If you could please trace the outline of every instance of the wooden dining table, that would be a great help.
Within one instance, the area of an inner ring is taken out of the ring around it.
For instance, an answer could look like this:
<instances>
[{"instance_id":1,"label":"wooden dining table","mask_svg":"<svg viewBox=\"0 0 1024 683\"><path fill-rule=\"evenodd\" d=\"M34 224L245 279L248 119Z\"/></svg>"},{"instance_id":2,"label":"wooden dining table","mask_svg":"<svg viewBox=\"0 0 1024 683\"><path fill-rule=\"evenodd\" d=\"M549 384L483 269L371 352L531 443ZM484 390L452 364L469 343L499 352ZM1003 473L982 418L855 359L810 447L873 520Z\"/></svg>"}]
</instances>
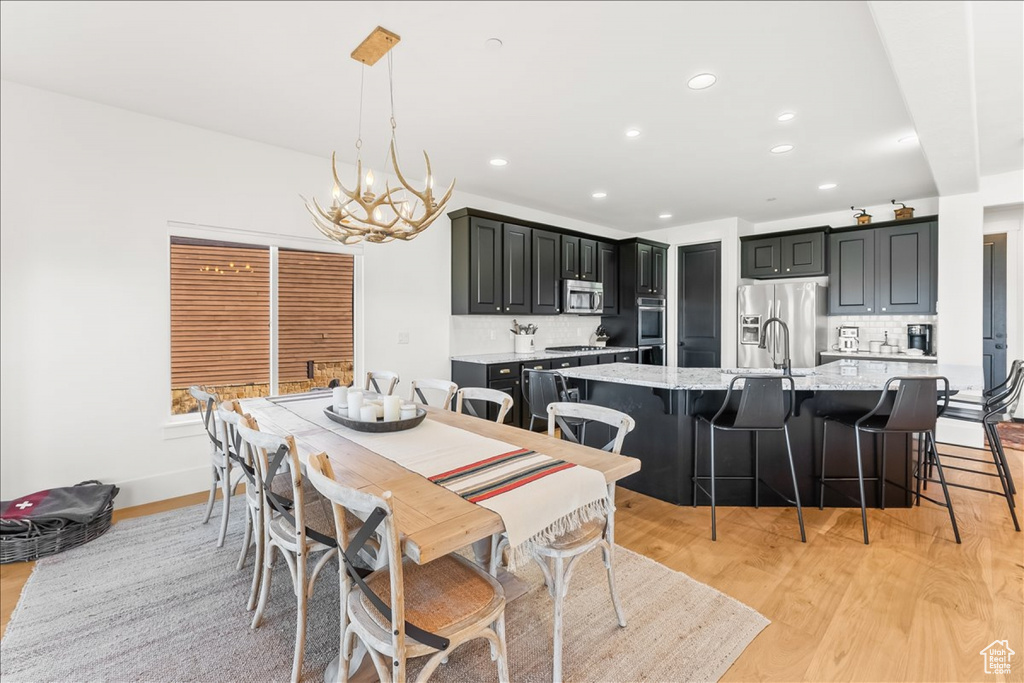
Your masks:
<instances>
[{"instance_id":1,"label":"wooden dining table","mask_svg":"<svg viewBox=\"0 0 1024 683\"><path fill-rule=\"evenodd\" d=\"M497 513L466 500L457 494L346 438L337 432L314 423L277 404L274 400L292 401L292 397L244 399L240 402L242 409L256 419L261 429L281 435L293 435L303 464L311 454L325 452L331 461L335 480L345 486L378 495L390 490L395 513L395 524L401 536L404 553L415 562L424 564L505 530L502 520ZM426 418L480 435L532 450L601 472L607 484L610 498L614 502L615 483L619 480L640 470L639 459L614 454L510 426L423 405L427 413ZM608 520L609 542L614 539L614 505ZM326 406L332 400L329 392L318 392L310 400L321 396Z\"/></svg>"}]
</instances>

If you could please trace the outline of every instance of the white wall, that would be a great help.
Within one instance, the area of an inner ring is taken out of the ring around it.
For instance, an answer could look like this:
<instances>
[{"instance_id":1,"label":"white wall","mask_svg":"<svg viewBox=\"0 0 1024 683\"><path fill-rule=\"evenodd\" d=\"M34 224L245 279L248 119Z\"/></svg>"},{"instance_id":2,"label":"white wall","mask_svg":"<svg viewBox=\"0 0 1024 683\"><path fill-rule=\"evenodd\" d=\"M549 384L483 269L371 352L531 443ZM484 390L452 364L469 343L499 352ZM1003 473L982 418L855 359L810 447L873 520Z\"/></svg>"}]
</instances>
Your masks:
<instances>
[{"instance_id":1,"label":"white wall","mask_svg":"<svg viewBox=\"0 0 1024 683\"><path fill-rule=\"evenodd\" d=\"M119 505L130 505L201 490L208 486L207 446L194 423L182 427L170 422L168 222L178 222L245 230L275 238L326 243L312 227L299 196L330 191L328 160L2 81L0 91L0 351L0 497L7 499L36 490L95 478L122 486ZM357 335L357 366L396 369L406 382L416 376L449 377L450 318L450 222L444 216L413 242L366 246L360 261L363 320ZM451 199L450 210L467 205L614 238L624 236L612 230L460 192ZM410 345L398 345L398 332L410 332Z\"/></svg>"}]
</instances>

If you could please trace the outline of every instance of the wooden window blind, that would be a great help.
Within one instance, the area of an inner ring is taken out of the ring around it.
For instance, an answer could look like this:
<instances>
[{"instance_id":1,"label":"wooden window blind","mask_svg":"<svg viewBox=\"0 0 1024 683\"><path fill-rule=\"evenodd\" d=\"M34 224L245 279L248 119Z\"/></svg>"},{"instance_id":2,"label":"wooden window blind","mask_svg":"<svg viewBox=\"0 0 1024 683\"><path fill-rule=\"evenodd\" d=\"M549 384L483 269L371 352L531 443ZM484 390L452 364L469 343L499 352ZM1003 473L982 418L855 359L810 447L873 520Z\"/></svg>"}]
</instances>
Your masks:
<instances>
[{"instance_id":1,"label":"wooden window blind","mask_svg":"<svg viewBox=\"0 0 1024 683\"><path fill-rule=\"evenodd\" d=\"M280 383L307 380L310 363L335 363L352 362L354 354L353 314L354 259L352 255L280 249L278 259L278 369Z\"/></svg>"},{"instance_id":2,"label":"wooden window blind","mask_svg":"<svg viewBox=\"0 0 1024 683\"><path fill-rule=\"evenodd\" d=\"M210 386L269 383L270 378L270 261L268 248L180 238L171 238L171 361L172 389L181 389L196 384Z\"/></svg>"}]
</instances>

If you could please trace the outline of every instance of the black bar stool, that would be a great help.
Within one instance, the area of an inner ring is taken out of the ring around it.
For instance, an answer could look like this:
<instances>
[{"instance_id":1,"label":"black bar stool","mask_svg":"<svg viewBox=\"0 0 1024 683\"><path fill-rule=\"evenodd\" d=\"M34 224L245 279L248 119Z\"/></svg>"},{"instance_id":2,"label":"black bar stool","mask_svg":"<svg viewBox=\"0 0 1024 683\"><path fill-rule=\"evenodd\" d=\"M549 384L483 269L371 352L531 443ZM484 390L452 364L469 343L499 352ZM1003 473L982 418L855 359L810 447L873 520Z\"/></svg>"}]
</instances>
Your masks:
<instances>
[{"instance_id":1,"label":"black bar stool","mask_svg":"<svg viewBox=\"0 0 1024 683\"><path fill-rule=\"evenodd\" d=\"M695 439L693 474L693 504L695 508L698 488L709 496L711 501L712 529L712 541L717 540L715 479L755 481L755 506L759 506L759 490L762 483L781 497L796 506L799 522L801 541L807 542L787 422L792 415L795 405L795 383L791 376L769 376L753 374L735 376L729 384L722 406L711 419L699 414L697 426L702 422L710 425L710 476L698 476L699 439ZM763 431L782 431L785 435L787 452L794 490L794 498L790 499L759 478L759 458L757 434ZM715 474L715 430L752 432L754 439L754 475L721 477ZM733 391L740 380L744 382L738 407L735 412L728 411ZM710 492L700 485L700 480L710 480ZM790 384L788 390L784 390L783 382Z\"/></svg>"},{"instance_id":2,"label":"black bar stool","mask_svg":"<svg viewBox=\"0 0 1024 683\"><path fill-rule=\"evenodd\" d=\"M948 406L950 392L948 378L940 376L904 376L888 378L876 406L865 415L834 415L824 417L821 472L819 479L819 509L824 508L824 489L828 481L858 481L864 543L869 544L864 487L864 481L878 481L880 505L884 508L885 482L885 434L917 435L925 461L921 460L921 449L913 473L916 483L917 505L922 497L934 503L948 508L956 543L961 542L957 524L947 485L935 445L935 429L937 418ZM828 425L833 422L855 429L858 477L825 477ZM881 463L877 477L864 477L861 438L862 432L882 435ZM921 483L928 477L925 467L936 467L945 498L945 503L921 495ZM878 414L888 400L891 386L899 382L892 409L888 415ZM943 384L942 405L939 407L938 383Z\"/></svg>"}]
</instances>

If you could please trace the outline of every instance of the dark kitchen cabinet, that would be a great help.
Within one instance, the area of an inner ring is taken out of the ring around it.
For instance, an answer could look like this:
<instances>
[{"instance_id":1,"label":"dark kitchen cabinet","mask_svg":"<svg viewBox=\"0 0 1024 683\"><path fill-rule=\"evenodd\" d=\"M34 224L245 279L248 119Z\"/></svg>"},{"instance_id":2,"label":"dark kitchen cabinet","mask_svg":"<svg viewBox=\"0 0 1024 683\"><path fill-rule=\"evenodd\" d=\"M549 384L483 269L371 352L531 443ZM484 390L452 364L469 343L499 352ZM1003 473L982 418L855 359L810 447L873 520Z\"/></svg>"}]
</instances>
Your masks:
<instances>
[{"instance_id":1,"label":"dark kitchen cabinet","mask_svg":"<svg viewBox=\"0 0 1024 683\"><path fill-rule=\"evenodd\" d=\"M780 237L771 237L767 238L747 239L741 240L741 277L748 278L772 278L779 277L782 266L781 241Z\"/></svg>"},{"instance_id":2,"label":"dark kitchen cabinet","mask_svg":"<svg viewBox=\"0 0 1024 683\"><path fill-rule=\"evenodd\" d=\"M588 355L579 357L579 366L588 366L595 365L599 364L599 355Z\"/></svg>"},{"instance_id":3,"label":"dark kitchen cabinet","mask_svg":"<svg viewBox=\"0 0 1024 683\"><path fill-rule=\"evenodd\" d=\"M826 275L825 250L825 232L813 232L789 235L784 235L780 238L781 252L781 273L782 277L802 276L806 277Z\"/></svg>"},{"instance_id":4,"label":"dark kitchen cabinet","mask_svg":"<svg viewBox=\"0 0 1024 683\"><path fill-rule=\"evenodd\" d=\"M580 266L578 279L586 281L594 282L598 281L597 277L598 267L598 244L596 240L580 238Z\"/></svg>"},{"instance_id":5,"label":"dark kitchen cabinet","mask_svg":"<svg viewBox=\"0 0 1024 683\"><path fill-rule=\"evenodd\" d=\"M877 312L881 314L935 314L937 249L933 237L937 226L936 222L915 225L879 229L875 236L878 259L876 299Z\"/></svg>"},{"instance_id":6,"label":"dark kitchen cabinet","mask_svg":"<svg viewBox=\"0 0 1024 683\"><path fill-rule=\"evenodd\" d=\"M597 280L603 284L603 309L605 315L615 315L618 311L618 268L617 247L612 244L600 242L597 245Z\"/></svg>"},{"instance_id":7,"label":"dark kitchen cabinet","mask_svg":"<svg viewBox=\"0 0 1024 683\"><path fill-rule=\"evenodd\" d=\"M833 232L830 236L829 265L830 315L853 314L890 315L917 314L934 314L936 310L937 266L937 220L920 220L913 223L894 221L883 227Z\"/></svg>"},{"instance_id":8,"label":"dark kitchen cabinet","mask_svg":"<svg viewBox=\"0 0 1024 683\"><path fill-rule=\"evenodd\" d=\"M652 252L652 288L650 293L655 295L664 297L666 293L667 269L667 249L659 247L653 247Z\"/></svg>"},{"instance_id":9,"label":"dark kitchen cabinet","mask_svg":"<svg viewBox=\"0 0 1024 683\"><path fill-rule=\"evenodd\" d=\"M531 228L508 224L503 224L502 280L504 287L504 302L502 306L503 312L518 314L531 313L531 279L532 259Z\"/></svg>"},{"instance_id":10,"label":"dark kitchen cabinet","mask_svg":"<svg viewBox=\"0 0 1024 683\"><path fill-rule=\"evenodd\" d=\"M580 267L580 246L581 238L577 236L561 235L561 268L560 277L564 279L579 279Z\"/></svg>"},{"instance_id":11,"label":"dark kitchen cabinet","mask_svg":"<svg viewBox=\"0 0 1024 683\"><path fill-rule=\"evenodd\" d=\"M564 357L553 359L551 363L551 368L554 370L558 370L573 367L577 367L581 365L581 357L575 356L573 357Z\"/></svg>"},{"instance_id":12,"label":"dark kitchen cabinet","mask_svg":"<svg viewBox=\"0 0 1024 683\"><path fill-rule=\"evenodd\" d=\"M829 261L829 314L834 315L875 313L875 229L831 233L830 238Z\"/></svg>"},{"instance_id":13,"label":"dark kitchen cabinet","mask_svg":"<svg viewBox=\"0 0 1024 683\"><path fill-rule=\"evenodd\" d=\"M512 397L514 403L512 408L506 416L504 423L514 426L521 426L521 415L520 417L522 398L519 378L509 379L496 380L488 383L488 388L500 391ZM495 421L500 407L490 402L486 402L486 418L490 421ZM483 415L479 407L476 407L478 414Z\"/></svg>"},{"instance_id":14,"label":"dark kitchen cabinet","mask_svg":"<svg viewBox=\"0 0 1024 683\"><path fill-rule=\"evenodd\" d=\"M654 248L651 244L640 243L635 245L636 255L637 280L636 283L638 293L643 294L648 294L653 293L653 285L654 281L653 272L653 252Z\"/></svg>"},{"instance_id":15,"label":"dark kitchen cabinet","mask_svg":"<svg viewBox=\"0 0 1024 683\"><path fill-rule=\"evenodd\" d=\"M503 305L502 270L502 223L475 217L453 222L452 249L452 312L456 314L495 314L501 312Z\"/></svg>"},{"instance_id":16,"label":"dark kitchen cabinet","mask_svg":"<svg viewBox=\"0 0 1024 683\"><path fill-rule=\"evenodd\" d=\"M531 312L536 315L557 315L560 311L560 257L561 235L554 232L532 229L532 299Z\"/></svg>"}]
</instances>

